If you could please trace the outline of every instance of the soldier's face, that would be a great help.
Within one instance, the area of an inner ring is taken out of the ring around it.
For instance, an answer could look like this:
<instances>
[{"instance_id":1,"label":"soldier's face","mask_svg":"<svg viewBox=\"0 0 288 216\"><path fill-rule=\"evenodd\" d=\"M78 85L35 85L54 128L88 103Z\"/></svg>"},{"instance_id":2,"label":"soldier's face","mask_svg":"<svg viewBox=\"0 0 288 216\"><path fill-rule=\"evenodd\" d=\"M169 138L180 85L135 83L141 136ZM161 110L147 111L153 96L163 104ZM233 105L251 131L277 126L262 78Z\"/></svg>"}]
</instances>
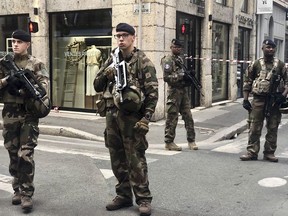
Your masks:
<instances>
[{"instance_id":1,"label":"soldier's face","mask_svg":"<svg viewBox=\"0 0 288 216\"><path fill-rule=\"evenodd\" d=\"M263 45L262 49L263 53L264 56L266 57L270 57L274 56L276 49L276 47L272 47L271 45Z\"/></svg>"},{"instance_id":2,"label":"soldier's face","mask_svg":"<svg viewBox=\"0 0 288 216\"><path fill-rule=\"evenodd\" d=\"M175 45L171 45L171 47L170 47L173 54L176 55L180 55L182 51L182 47L180 46Z\"/></svg>"},{"instance_id":3,"label":"soldier's face","mask_svg":"<svg viewBox=\"0 0 288 216\"><path fill-rule=\"evenodd\" d=\"M30 43L31 42L27 42L17 39L12 39L12 48L14 53L17 54L21 54L19 55L26 54L27 52L28 47L29 49Z\"/></svg>"},{"instance_id":4,"label":"soldier's face","mask_svg":"<svg viewBox=\"0 0 288 216\"><path fill-rule=\"evenodd\" d=\"M120 49L125 50L130 48L134 46L133 44L134 44L135 39L135 35L132 35L126 32L117 32L117 35L116 33L115 37L117 41L117 43Z\"/></svg>"}]
</instances>

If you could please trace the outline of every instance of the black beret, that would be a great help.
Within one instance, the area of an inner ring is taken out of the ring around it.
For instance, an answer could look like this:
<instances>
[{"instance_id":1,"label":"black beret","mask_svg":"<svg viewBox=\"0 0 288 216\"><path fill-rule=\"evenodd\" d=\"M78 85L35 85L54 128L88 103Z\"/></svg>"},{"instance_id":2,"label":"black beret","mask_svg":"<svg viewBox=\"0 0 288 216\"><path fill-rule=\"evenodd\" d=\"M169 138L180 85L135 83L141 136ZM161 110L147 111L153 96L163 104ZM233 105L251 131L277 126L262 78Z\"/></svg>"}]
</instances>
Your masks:
<instances>
[{"instance_id":1,"label":"black beret","mask_svg":"<svg viewBox=\"0 0 288 216\"><path fill-rule=\"evenodd\" d=\"M182 47L183 46L181 42L179 41L181 40L176 39L172 39L171 43L174 45Z\"/></svg>"},{"instance_id":2,"label":"black beret","mask_svg":"<svg viewBox=\"0 0 288 216\"><path fill-rule=\"evenodd\" d=\"M126 32L130 34L133 35L135 34L135 29L130 25L126 23L119 23L116 27L116 32L123 32L121 31Z\"/></svg>"},{"instance_id":3,"label":"black beret","mask_svg":"<svg viewBox=\"0 0 288 216\"><path fill-rule=\"evenodd\" d=\"M276 47L276 46L275 42L270 39L266 39L263 41L263 45L269 45L274 48Z\"/></svg>"},{"instance_id":4,"label":"black beret","mask_svg":"<svg viewBox=\"0 0 288 216\"><path fill-rule=\"evenodd\" d=\"M23 41L26 42L31 42L31 35L28 33L22 30L15 30L12 34L12 38L18 39Z\"/></svg>"}]
</instances>

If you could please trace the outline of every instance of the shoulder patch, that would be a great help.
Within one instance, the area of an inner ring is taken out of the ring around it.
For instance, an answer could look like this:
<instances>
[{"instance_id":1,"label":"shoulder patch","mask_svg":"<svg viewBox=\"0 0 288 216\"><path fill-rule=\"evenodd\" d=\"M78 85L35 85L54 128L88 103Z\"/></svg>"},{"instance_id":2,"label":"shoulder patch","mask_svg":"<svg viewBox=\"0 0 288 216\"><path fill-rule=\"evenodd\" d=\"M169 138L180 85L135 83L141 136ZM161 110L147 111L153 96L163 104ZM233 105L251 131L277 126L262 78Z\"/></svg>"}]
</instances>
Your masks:
<instances>
[{"instance_id":1,"label":"shoulder patch","mask_svg":"<svg viewBox=\"0 0 288 216\"><path fill-rule=\"evenodd\" d=\"M164 69L168 70L170 68L170 64L165 64L164 67Z\"/></svg>"},{"instance_id":2,"label":"shoulder patch","mask_svg":"<svg viewBox=\"0 0 288 216\"><path fill-rule=\"evenodd\" d=\"M149 72L145 74L145 78L147 79L151 77L151 73Z\"/></svg>"}]
</instances>

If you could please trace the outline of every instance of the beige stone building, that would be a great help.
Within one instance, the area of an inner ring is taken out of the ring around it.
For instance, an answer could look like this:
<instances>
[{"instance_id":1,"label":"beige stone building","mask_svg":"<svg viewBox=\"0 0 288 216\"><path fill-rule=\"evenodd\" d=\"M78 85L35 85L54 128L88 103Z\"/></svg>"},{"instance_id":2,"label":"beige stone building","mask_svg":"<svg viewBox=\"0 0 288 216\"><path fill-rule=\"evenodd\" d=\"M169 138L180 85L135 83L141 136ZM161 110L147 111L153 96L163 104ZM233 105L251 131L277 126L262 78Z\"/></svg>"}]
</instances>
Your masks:
<instances>
[{"instance_id":1,"label":"beige stone building","mask_svg":"<svg viewBox=\"0 0 288 216\"><path fill-rule=\"evenodd\" d=\"M31 53L40 58L47 64L51 77L51 94L53 106L68 110L83 111L94 111L96 98L94 94L86 94L87 85L92 85L92 80L88 73L87 52L93 45L101 52L101 60L97 63L98 67L108 57L111 50L117 45L113 37L115 26L120 22L127 22L135 27L137 34L137 40L135 45L146 53L155 65L159 82L159 97L155 118L160 120L165 114L166 87L163 81L162 69L160 65L161 58L170 51L170 43L173 38L179 38L185 46L183 55L186 59L187 67L194 70L196 76L202 84L202 94L191 87L191 108L198 107L210 107L213 103L234 100L241 96L242 74L248 63L259 55L259 44L264 38L277 36L280 41L279 45L284 59L285 36L280 29L282 22L282 15L286 14L287 2L283 0L272 1L273 7L277 12L277 14L260 15L256 13L257 1L240 0L102 0L1 0L0 15L0 50L2 55L10 51L10 36L14 29L23 29L28 30L28 23L29 19L39 24L39 32L32 33L32 40ZM268 34L265 30L267 18L269 21L268 30L274 22L278 29L274 29L273 34ZM258 23L262 20L261 24L263 32L259 32ZM287 22L283 19L284 28Z\"/></svg>"}]
</instances>

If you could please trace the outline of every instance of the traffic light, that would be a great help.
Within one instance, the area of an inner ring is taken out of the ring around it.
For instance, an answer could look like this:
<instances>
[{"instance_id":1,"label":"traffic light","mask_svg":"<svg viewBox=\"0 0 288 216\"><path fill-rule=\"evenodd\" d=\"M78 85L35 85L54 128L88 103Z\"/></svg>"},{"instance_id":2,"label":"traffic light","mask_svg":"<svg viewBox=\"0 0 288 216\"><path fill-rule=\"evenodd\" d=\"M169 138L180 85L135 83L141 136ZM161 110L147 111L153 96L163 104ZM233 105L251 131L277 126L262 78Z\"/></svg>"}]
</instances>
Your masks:
<instances>
[{"instance_id":1,"label":"traffic light","mask_svg":"<svg viewBox=\"0 0 288 216\"><path fill-rule=\"evenodd\" d=\"M31 33L35 33L38 32L39 28L38 27L38 23L37 22L29 21L28 25L29 29L30 34Z\"/></svg>"},{"instance_id":2,"label":"traffic light","mask_svg":"<svg viewBox=\"0 0 288 216\"><path fill-rule=\"evenodd\" d=\"M188 23L184 23L182 24L181 25L181 34L186 35L184 34L188 34L189 30L189 24Z\"/></svg>"}]
</instances>

